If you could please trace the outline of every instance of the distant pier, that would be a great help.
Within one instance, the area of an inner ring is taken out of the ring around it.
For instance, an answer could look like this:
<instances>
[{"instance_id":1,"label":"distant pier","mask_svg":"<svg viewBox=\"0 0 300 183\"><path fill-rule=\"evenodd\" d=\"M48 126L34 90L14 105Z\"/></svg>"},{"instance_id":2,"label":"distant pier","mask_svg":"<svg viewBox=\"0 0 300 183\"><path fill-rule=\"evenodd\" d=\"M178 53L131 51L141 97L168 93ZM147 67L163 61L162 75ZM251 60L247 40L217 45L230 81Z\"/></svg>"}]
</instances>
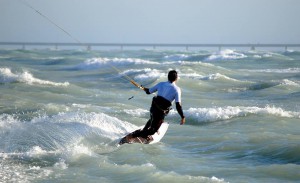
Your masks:
<instances>
[{"instance_id":1,"label":"distant pier","mask_svg":"<svg viewBox=\"0 0 300 183\"><path fill-rule=\"evenodd\" d=\"M300 48L300 44L184 44L178 43L180 44L164 43L57 43L35 42L0 42L0 46L16 46L22 48L20 49L25 49L28 47L32 47L36 46L41 47L51 47L55 49L57 49L63 47L84 47L88 50L90 50L94 47L114 47L119 48L122 50L127 47L143 47L156 49L160 47L174 47L183 48L187 50L191 48L215 48L220 50L224 48L249 48L250 50L254 50L257 48L281 48L285 50L285 52L289 48Z\"/></svg>"}]
</instances>

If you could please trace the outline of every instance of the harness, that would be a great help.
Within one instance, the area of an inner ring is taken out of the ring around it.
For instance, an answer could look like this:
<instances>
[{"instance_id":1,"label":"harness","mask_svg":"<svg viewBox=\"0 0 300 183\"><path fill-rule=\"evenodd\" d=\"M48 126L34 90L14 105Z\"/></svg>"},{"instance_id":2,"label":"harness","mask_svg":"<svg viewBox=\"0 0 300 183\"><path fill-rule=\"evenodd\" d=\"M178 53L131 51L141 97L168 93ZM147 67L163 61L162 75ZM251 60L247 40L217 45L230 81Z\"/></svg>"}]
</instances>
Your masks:
<instances>
[{"instance_id":1,"label":"harness","mask_svg":"<svg viewBox=\"0 0 300 183\"><path fill-rule=\"evenodd\" d=\"M171 102L164 98L160 96L155 96L157 97L153 97L152 104L152 106L156 107L157 109L161 111L166 115L168 114L171 109L171 104L172 106Z\"/></svg>"}]
</instances>

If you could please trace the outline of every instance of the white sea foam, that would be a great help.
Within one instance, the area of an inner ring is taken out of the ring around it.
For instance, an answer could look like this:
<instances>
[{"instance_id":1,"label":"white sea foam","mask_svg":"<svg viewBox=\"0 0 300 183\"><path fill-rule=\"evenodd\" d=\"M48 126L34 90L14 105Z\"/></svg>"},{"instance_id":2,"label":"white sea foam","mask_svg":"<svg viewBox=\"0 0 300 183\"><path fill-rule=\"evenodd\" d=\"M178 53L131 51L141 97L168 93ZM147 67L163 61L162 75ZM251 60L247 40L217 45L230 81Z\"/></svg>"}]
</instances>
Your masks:
<instances>
[{"instance_id":1,"label":"white sea foam","mask_svg":"<svg viewBox=\"0 0 300 183\"><path fill-rule=\"evenodd\" d=\"M96 133L104 137L114 140L121 137L124 134L132 131L136 129L138 127L130 123L123 121L122 121L115 117L112 117L103 113L99 113L91 112L93 113L77 112L68 112L66 113L61 113L57 115L51 117L51 121L55 121L57 123L75 123L73 122L81 123L90 127L94 128L94 133ZM90 132L83 128L83 132L81 132L83 136L84 136L86 132Z\"/></svg>"},{"instance_id":2,"label":"white sea foam","mask_svg":"<svg viewBox=\"0 0 300 183\"><path fill-rule=\"evenodd\" d=\"M106 137L114 140L114 139L118 138L124 134L132 131L138 127L134 125L125 121L122 121L115 117L112 117L106 114L102 113L94 113L96 112L88 113L77 111L75 112L62 112L56 115L51 116L43 115L34 118L26 125L30 127L29 123L41 125L41 128L45 124L45 128L49 128L52 124L54 126L57 124L74 124L73 128L68 129L74 132L75 138L78 135L84 136L90 132L85 126L88 126L94 129L94 133L96 133L103 137ZM5 127L13 129L13 126L20 125L24 124L18 118L13 115L5 114L0 114L0 126L3 131ZM33 153L38 153L43 152L43 148L39 146L35 146L29 151ZM76 127L76 124L83 124L82 128L79 126ZM17 129L23 130L20 126ZM37 130L36 134L40 133ZM54 131L53 133L60 133ZM40 128L35 129L39 130ZM51 123L48 122L51 121ZM56 135L52 134L50 135Z\"/></svg>"},{"instance_id":3,"label":"white sea foam","mask_svg":"<svg viewBox=\"0 0 300 183\"><path fill-rule=\"evenodd\" d=\"M248 56L242 53L239 53L235 51L228 49L225 50L223 50L215 53L211 55L207 58L206 59L207 61L224 60L231 60L242 59L247 57Z\"/></svg>"},{"instance_id":4,"label":"white sea foam","mask_svg":"<svg viewBox=\"0 0 300 183\"><path fill-rule=\"evenodd\" d=\"M138 81L141 82L145 82L150 81L157 80L160 78L165 78L167 77L166 73L156 69L146 68L144 69L130 69L120 73L121 76L126 75L135 75L133 79ZM205 76L197 73L195 72L190 72L188 73L184 72L180 72L180 78L187 78L203 80L223 80L238 81L240 81L235 79L219 73L211 74Z\"/></svg>"},{"instance_id":5,"label":"white sea foam","mask_svg":"<svg viewBox=\"0 0 300 183\"><path fill-rule=\"evenodd\" d=\"M202 80L219 80L219 79L223 80L238 81L238 80L231 78L225 75L218 73L214 73L216 74L211 74L202 78Z\"/></svg>"},{"instance_id":6,"label":"white sea foam","mask_svg":"<svg viewBox=\"0 0 300 183\"><path fill-rule=\"evenodd\" d=\"M95 135L101 138L116 140L124 135L137 129L138 127L132 124L120 120L102 113L67 112L69 113L62 113L52 116L41 116L33 118L31 121L24 123L15 117L4 117L9 115L0 114L0 119L1 129L0 138L4 140L0 144L0 150L5 153L0 153L0 158L7 158L11 156L16 156L37 157L65 152L74 158L76 155L85 154L90 156L94 156L93 152L87 147L79 142L90 135ZM10 118L10 121L14 121L14 123L5 121ZM27 151L22 152L23 148ZM6 143L8 139L10 143Z\"/></svg>"},{"instance_id":7,"label":"white sea foam","mask_svg":"<svg viewBox=\"0 0 300 183\"><path fill-rule=\"evenodd\" d=\"M253 58L257 59L261 59L263 57L260 55L253 55Z\"/></svg>"},{"instance_id":8,"label":"white sea foam","mask_svg":"<svg viewBox=\"0 0 300 183\"><path fill-rule=\"evenodd\" d=\"M158 70L156 69L146 68L144 69L133 69L125 70L124 72L120 73L120 76L129 75L129 76L134 75L133 79L139 82L148 82L156 80L163 77L166 77L166 75L165 73Z\"/></svg>"},{"instance_id":9,"label":"white sea foam","mask_svg":"<svg viewBox=\"0 0 300 183\"><path fill-rule=\"evenodd\" d=\"M185 77L193 79L206 80L223 80L236 81L234 82L240 81L233 78L231 78L225 75L218 73L217 73L206 75L205 76L194 72L192 73L181 73L180 75L181 77Z\"/></svg>"},{"instance_id":10,"label":"white sea foam","mask_svg":"<svg viewBox=\"0 0 300 183\"><path fill-rule=\"evenodd\" d=\"M15 118L14 115L5 114L1 114L0 117L0 128L8 128L17 123L18 122Z\"/></svg>"},{"instance_id":11,"label":"white sea foam","mask_svg":"<svg viewBox=\"0 0 300 183\"><path fill-rule=\"evenodd\" d=\"M279 107L273 107L267 106L263 108L259 107L252 107L234 106L236 107L230 106L225 107L203 108L191 108L183 112L189 117L199 122L211 122L231 119L237 117L242 117L247 116L251 114L262 115L272 115L280 117L295 118L300 118L300 114L299 112L287 111ZM175 115L176 113L177 112L173 111L172 110L171 115Z\"/></svg>"},{"instance_id":12,"label":"white sea foam","mask_svg":"<svg viewBox=\"0 0 300 183\"><path fill-rule=\"evenodd\" d=\"M63 60L65 58L63 57L48 57L50 58L46 58L44 59L57 60Z\"/></svg>"},{"instance_id":13,"label":"white sea foam","mask_svg":"<svg viewBox=\"0 0 300 183\"><path fill-rule=\"evenodd\" d=\"M20 163L10 163L16 158L24 159L22 160L25 161L29 158L32 162L32 158L37 158L41 156L47 155L50 153L44 150L43 150L38 146L33 146L28 152L20 153L12 152L14 153L7 153L1 152L0 157L2 160L0 164L0 181L7 182L22 182L27 183L31 182L36 179L36 178L41 179L45 178L49 176L54 172L48 168L44 168L40 166L36 165L31 165ZM58 166L60 164L61 168L59 169L65 169L63 168L68 166L67 165L63 165L64 162L59 162L54 164L54 166Z\"/></svg>"},{"instance_id":14,"label":"white sea foam","mask_svg":"<svg viewBox=\"0 0 300 183\"><path fill-rule=\"evenodd\" d=\"M173 171L164 171L158 170L158 169L155 164L151 163L147 163L138 165L126 164L119 164L107 162L106 161L101 164L101 166L113 168L117 171L125 171L123 170L139 173L137 174L141 174L150 182L168 182L171 180L176 180L176 182L199 182L220 183L228 183L223 179L212 176L211 178L202 176L193 176L189 175L179 174Z\"/></svg>"},{"instance_id":15,"label":"white sea foam","mask_svg":"<svg viewBox=\"0 0 300 183\"><path fill-rule=\"evenodd\" d=\"M281 85L288 86L300 86L300 84L296 82L286 79L282 80L283 81L279 84Z\"/></svg>"},{"instance_id":16,"label":"white sea foam","mask_svg":"<svg viewBox=\"0 0 300 183\"><path fill-rule=\"evenodd\" d=\"M60 160L60 161L54 164L54 167L59 169L64 170L68 168L68 164L65 163L65 160L61 159Z\"/></svg>"},{"instance_id":17,"label":"white sea foam","mask_svg":"<svg viewBox=\"0 0 300 183\"><path fill-rule=\"evenodd\" d=\"M148 110L142 109L124 109L124 111L125 113L130 115L133 116L139 117L146 116L146 114L150 113L149 112Z\"/></svg>"},{"instance_id":18,"label":"white sea foam","mask_svg":"<svg viewBox=\"0 0 300 183\"><path fill-rule=\"evenodd\" d=\"M13 182L28 183L33 182L37 179L44 179L52 175L53 172L54 171L46 168L42 168L39 166L29 166L19 163L12 164L4 161L3 160L0 164L0 170L1 168L0 175L0 182Z\"/></svg>"},{"instance_id":19,"label":"white sea foam","mask_svg":"<svg viewBox=\"0 0 300 183\"><path fill-rule=\"evenodd\" d=\"M262 56L262 58L271 58L275 60L277 59L280 60L293 60L293 58L289 57L279 53L273 52L266 52L268 53L263 53Z\"/></svg>"},{"instance_id":20,"label":"white sea foam","mask_svg":"<svg viewBox=\"0 0 300 183\"><path fill-rule=\"evenodd\" d=\"M83 63L79 64L76 68L85 70L96 69L97 69L105 65L126 65L143 64L148 64L152 65L155 64L159 64L158 62L150 61L137 58L93 58L87 60Z\"/></svg>"},{"instance_id":21,"label":"white sea foam","mask_svg":"<svg viewBox=\"0 0 300 183\"><path fill-rule=\"evenodd\" d=\"M68 156L74 157L80 155L84 154L90 156L96 156L94 152L88 147L82 144L77 144L73 145L73 144L67 148L67 152Z\"/></svg>"},{"instance_id":22,"label":"white sea foam","mask_svg":"<svg viewBox=\"0 0 300 183\"><path fill-rule=\"evenodd\" d=\"M226 120L237 117L242 117L247 116L251 114L262 115L272 115L281 117L294 118L300 118L300 112L288 111L285 110L279 107L270 106L262 107L264 108L258 107L254 107L234 106L236 107L230 106L225 107L203 108L190 108L183 112L190 118L192 118L199 122L210 122L222 120ZM124 112L130 115L140 117L147 116L145 115L149 112L147 110L141 109L137 109L133 110L124 110ZM175 110L171 110L170 113L171 116L177 115L177 112Z\"/></svg>"},{"instance_id":23,"label":"white sea foam","mask_svg":"<svg viewBox=\"0 0 300 183\"><path fill-rule=\"evenodd\" d=\"M163 58L166 60L179 61L188 59L190 56L186 54L176 54L172 55L168 55Z\"/></svg>"},{"instance_id":24,"label":"white sea foam","mask_svg":"<svg viewBox=\"0 0 300 183\"><path fill-rule=\"evenodd\" d=\"M186 183L193 182L199 182L216 183L229 183L224 180L225 179L218 178L214 176L210 177L212 178L202 176L198 176L184 175L178 174L172 171L170 172L163 172L159 171L152 175L153 180L154 180L153 182L157 181L156 180L160 182L167 182L170 180L175 180L179 182L188 182Z\"/></svg>"},{"instance_id":25,"label":"white sea foam","mask_svg":"<svg viewBox=\"0 0 300 183\"><path fill-rule=\"evenodd\" d=\"M182 73L181 72L180 77L184 77L192 79L199 79L201 80L206 77L202 75L195 72L192 73L192 72L189 73Z\"/></svg>"},{"instance_id":26,"label":"white sea foam","mask_svg":"<svg viewBox=\"0 0 300 183\"><path fill-rule=\"evenodd\" d=\"M62 83L58 82L54 82L46 80L43 80L36 78L30 73L26 71L25 71L21 73L14 73L8 68L0 68L0 83L5 83L20 82L25 83L30 85L37 84L43 85L60 86L67 86L70 84L67 82Z\"/></svg>"},{"instance_id":27,"label":"white sea foam","mask_svg":"<svg viewBox=\"0 0 300 183\"><path fill-rule=\"evenodd\" d=\"M300 68L287 68L285 69L259 69L249 70L241 69L240 71L256 72L269 73L300 73Z\"/></svg>"},{"instance_id":28,"label":"white sea foam","mask_svg":"<svg viewBox=\"0 0 300 183\"><path fill-rule=\"evenodd\" d=\"M172 65L172 66L174 65L179 66L177 65L184 66L189 66L194 67L198 66L203 67L207 67L209 69L214 69L227 70L229 69L223 68L224 67L214 65L214 64L202 62L200 61L170 61L168 62L163 62L160 64L167 65Z\"/></svg>"},{"instance_id":29,"label":"white sea foam","mask_svg":"<svg viewBox=\"0 0 300 183\"><path fill-rule=\"evenodd\" d=\"M32 147L28 152L25 153L29 156L33 156L42 155L47 153L47 151L42 149L40 146L36 146Z\"/></svg>"}]
</instances>

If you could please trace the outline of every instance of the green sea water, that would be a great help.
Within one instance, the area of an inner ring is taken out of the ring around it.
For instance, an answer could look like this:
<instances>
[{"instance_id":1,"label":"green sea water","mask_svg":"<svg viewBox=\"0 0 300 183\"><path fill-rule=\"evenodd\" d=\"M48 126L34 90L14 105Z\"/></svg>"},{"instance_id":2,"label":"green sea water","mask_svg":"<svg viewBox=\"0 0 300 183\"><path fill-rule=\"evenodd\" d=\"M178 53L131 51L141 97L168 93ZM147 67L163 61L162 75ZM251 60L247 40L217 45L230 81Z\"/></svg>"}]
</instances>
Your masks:
<instances>
[{"instance_id":1,"label":"green sea water","mask_svg":"<svg viewBox=\"0 0 300 183\"><path fill-rule=\"evenodd\" d=\"M0 50L0 182L126 182L254 182L300 182L300 52L296 51L249 51L227 50L217 51L135 50L85 51L81 50L49 50ZM161 142L152 145L128 144L117 147L118 140L126 134L145 124L149 117L149 109L153 95L147 95L127 81L129 77L146 87L150 87L161 81L167 81L167 72L172 69L177 69L180 78L176 84L182 89L182 103L187 122L182 127L176 110L172 110L165 120L171 125Z\"/></svg>"}]
</instances>

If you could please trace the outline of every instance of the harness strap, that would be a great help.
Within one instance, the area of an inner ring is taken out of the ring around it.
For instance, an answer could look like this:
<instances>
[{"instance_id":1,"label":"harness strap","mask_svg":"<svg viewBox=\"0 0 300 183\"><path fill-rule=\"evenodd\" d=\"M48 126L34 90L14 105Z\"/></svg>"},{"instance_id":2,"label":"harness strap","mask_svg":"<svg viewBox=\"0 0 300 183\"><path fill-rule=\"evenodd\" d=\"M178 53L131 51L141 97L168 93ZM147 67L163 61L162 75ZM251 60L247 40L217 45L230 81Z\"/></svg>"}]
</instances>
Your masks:
<instances>
[{"instance_id":1,"label":"harness strap","mask_svg":"<svg viewBox=\"0 0 300 183\"><path fill-rule=\"evenodd\" d=\"M167 113L171 110L170 106L171 108L171 102L170 102L166 99L160 96L155 96L157 97L153 97L153 101L152 102L156 108L163 112L165 114L169 114Z\"/></svg>"},{"instance_id":2,"label":"harness strap","mask_svg":"<svg viewBox=\"0 0 300 183\"><path fill-rule=\"evenodd\" d=\"M166 114L172 109L170 108L165 109L165 110L160 107L157 103L153 101L153 103L155 106L157 108L161 111Z\"/></svg>"}]
</instances>

